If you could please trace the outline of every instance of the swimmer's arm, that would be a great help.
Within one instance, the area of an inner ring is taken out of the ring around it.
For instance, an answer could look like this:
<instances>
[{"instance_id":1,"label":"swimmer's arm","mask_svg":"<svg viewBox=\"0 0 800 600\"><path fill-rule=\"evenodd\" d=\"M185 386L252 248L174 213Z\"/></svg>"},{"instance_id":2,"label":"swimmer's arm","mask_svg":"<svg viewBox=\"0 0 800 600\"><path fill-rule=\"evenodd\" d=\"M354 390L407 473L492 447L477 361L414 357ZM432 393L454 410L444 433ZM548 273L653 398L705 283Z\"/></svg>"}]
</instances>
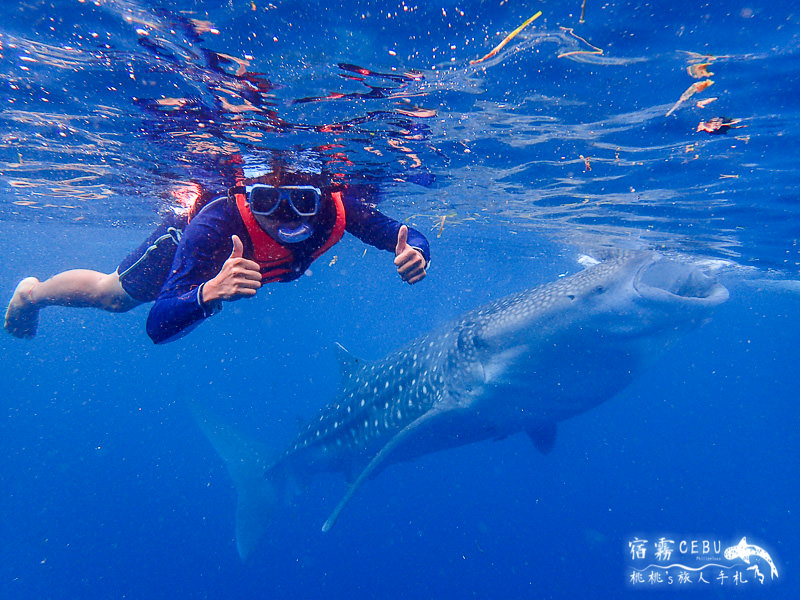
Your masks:
<instances>
[{"instance_id":1,"label":"swimmer's arm","mask_svg":"<svg viewBox=\"0 0 800 600\"><path fill-rule=\"evenodd\" d=\"M199 300L199 293L200 287L196 287L189 291L178 296L168 297L159 297L149 313L146 326L147 332L152 341L157 344L175 340L187 334L204 319L210 316L215 312L214 307L201 304Z\"/></svg>"},{"instance_id":2,"label":"swimmer's arm","mask_svg":"<svg viewBox=\"0 0 800 600\"><path fill-rule=\"evenodd\" d=\"M165 284L149 313L146 327L149 337L157 344L175 340L187 334L203 320L219 310L220 304L215 302L203 303L201 294L204 284L217 275L228 256L227 247L230 242L226 240L224 247L219 233L211 228L198 226L188 227L178 248L172 267L172 274Z\"/></svg>"},{"instance_id":3,"label":"swimmer's arm","mask_svg":"<svg viewBox=\"0 0 800 600\"><path fill-rule=\"evenodd\" d=\"M346 214L346 230L364 242L377 248L395 253L398 240L398 235L402 224L377 210L374 204L351 195L345 194L343 198ZM426 267L430 262L430 247L428 241L422 233L413 228L409 227L406 243L411 247L419 251L425 259Z\"/></svg>"}]
</instances>

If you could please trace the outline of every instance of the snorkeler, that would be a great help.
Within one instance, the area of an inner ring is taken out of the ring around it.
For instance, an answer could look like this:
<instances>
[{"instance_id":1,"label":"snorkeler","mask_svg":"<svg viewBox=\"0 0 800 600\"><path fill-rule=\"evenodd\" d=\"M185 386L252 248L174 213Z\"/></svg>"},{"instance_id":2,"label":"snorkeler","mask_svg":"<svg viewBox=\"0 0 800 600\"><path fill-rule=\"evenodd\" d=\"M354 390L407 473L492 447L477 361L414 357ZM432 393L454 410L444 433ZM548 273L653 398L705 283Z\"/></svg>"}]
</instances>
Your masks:
<instances>
[{"instance_id":1,"label":"snorkeler","mask_svg":"<svg viewBox=\"0 0 800 600\"><path fill-rule=\"evenodd\" d=\"M368 244L395 253L394 263L401 278L412 285L425 277L430 258L429 245L424 235L380 213L358 188L332 184L330 177L319 170L293 169L293 165L274 159L269 173L240 179L227 195L211 200L190 218L171 214L146 241L110 274L87 270L68 270L42 282L33 277L24 278L16 287L5 314L5 330L19 338L32 338L36 333L40 308L52 305L98 308L112 312L125 312L145 302L155 301L147 320L147 333L156 344L183 336L195 326L222 308L222 303L254 296L263 283L292 281L304 274L312 262L338 242L346 230Z\"/></svg>"}]
</instances>

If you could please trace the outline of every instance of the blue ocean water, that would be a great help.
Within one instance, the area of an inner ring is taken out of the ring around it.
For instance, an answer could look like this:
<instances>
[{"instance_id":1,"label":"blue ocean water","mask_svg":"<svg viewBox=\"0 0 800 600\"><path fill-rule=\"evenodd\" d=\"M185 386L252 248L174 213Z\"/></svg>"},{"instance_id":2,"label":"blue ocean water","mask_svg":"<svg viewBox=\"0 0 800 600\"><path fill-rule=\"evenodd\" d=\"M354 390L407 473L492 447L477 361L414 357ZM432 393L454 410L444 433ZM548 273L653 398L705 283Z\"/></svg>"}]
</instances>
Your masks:
<instances>
[{"instance_id":1,"label":"blue ocean water","mask_svg":"<svg viewBox=\"0 0 800 600\"><path fill-rule=\"evenodd\" d=\"M80 267L109 272L193 186L225 188L237 155L316 146L340 154L343 172L382 185L382 210L427 233L434 258L427 280L410 288L395 276L390 257L347 237L296 283L265 287L255 300L234 303L182 340L155 347L145 335L146 306L121 315L53 307L42 312L38 337L26 342L2 334L4 418L0 430L0 598L445 598L694 596L798 597L797 383L798 227L796 156L800 14L795 2L694 3L582 2L305 3L34 0L5 4L0 32L0 228L0 289L8 298L20 278ZM346 489L340 479L323 480L306 491L251 559L242 563L233 542L235 491L224 465L195 423L188 406L199 401L248 435L279 451L336 394L339 375L333 346L338 342L365 359L379 357L482 302L581 270L577 256L610 247L647 248L706 262L731 290L731 299L615 399L561 425L554 452L541 456L524 436L477 444L395 465L362 487L331 533L319 528ZM629 584L632 539L739 540L769 549L781 576L763 586L712 579L708 585ZM492 57L472 65L539 9L543 14ZM696 129L714 118L731 120L713 133Z\"/></svg>"}]
</instances>

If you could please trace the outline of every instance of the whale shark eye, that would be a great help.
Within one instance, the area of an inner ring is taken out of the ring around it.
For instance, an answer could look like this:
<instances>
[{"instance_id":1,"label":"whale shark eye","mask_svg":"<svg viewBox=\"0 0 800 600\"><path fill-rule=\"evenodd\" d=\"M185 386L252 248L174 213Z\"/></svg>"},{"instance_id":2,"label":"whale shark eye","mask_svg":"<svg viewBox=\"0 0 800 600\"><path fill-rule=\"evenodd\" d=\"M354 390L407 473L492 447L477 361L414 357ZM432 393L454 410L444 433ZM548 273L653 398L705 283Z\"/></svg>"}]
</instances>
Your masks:
<instances>
[{"instance_id":1,"label":"whale shark eye","mask_svg":"<svg viewBox=\"0 0 800 600\"><path fill-rule=\"evenodd\" d=\"M594 293L598 295L603 293L605 292L605 288L601 285L599 285L594 288Z\"/></svg>"},{"instance_id":2,"label":"whale shark eye","mask_svg":"<svg viewBox=\"0 0 800 600\"><path fill-rule=\"evenodd\" d=\"M572 294L570 293L566 295L568 299L573 300L576 298L575 294Z\"/></svg>"}]
</instances>

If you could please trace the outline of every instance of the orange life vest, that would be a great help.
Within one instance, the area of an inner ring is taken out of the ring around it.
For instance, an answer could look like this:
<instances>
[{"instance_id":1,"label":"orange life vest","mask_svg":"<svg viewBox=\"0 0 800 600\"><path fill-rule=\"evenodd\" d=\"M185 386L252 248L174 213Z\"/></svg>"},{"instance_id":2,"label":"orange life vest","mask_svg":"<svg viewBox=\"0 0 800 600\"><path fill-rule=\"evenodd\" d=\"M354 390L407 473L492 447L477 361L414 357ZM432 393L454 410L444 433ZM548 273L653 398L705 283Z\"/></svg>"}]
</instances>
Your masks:
<instances>
[{"instance_id":1,"label":"orange life vest","mask_svg":"<svg viewBox=\"0 0 800 600\"><path fill-rule=\"evenodd\" d=\"M233 189L237 207L253 244L254 254L254 260L260 264L263 283L294 279L285 277L293 272L292 266L296 263L296 259L291 249L275 240L262 229L251 211L242 187L238 187ZM346 221L345 213L341 192L331 192L336 212L336 218L332 231L326 240L312 252L309 263L315 260L339 241L344 234Z\"/></svg>"}]
</instances>

